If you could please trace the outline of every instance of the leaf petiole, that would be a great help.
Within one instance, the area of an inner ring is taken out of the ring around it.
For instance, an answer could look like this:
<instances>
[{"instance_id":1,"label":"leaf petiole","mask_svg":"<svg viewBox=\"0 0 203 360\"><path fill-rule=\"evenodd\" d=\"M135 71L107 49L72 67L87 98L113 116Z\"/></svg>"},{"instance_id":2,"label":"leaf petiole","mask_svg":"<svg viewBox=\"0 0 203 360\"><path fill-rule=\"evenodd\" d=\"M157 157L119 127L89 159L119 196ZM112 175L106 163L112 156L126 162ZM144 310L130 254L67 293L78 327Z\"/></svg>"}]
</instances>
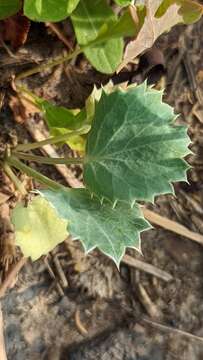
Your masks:
<instances>
[{"instance_id":1,"label":"leaf petiole","mask_svg":"<svg viewBox=\"0 0 203 360\"><path fill-rule=\"evenodd\" d=\"M83 158L53 158L41 156L37 156L35 155L18 152L13 152L12 154L16 157L20 159L27 160L35 161L44 164L63 164L67 165L72 164L82 164L83 162Z\"/></svg>"},{"instance_id":2,"label":"leaf petiole","mask_svg":"<svg viewBox=\"0 0 203 360\"><path fill-rule=\"evenodd\" d=\"M27 151L39 148L49 144L55 144L66 141L67 140L73 136L79 135L83 135L85 134L90 130L90 126L86 126L82 128L82 129L74 131L61 135L60 135L53 137L48 138L48 139L37 142L25 144L20 144L14 149L17 151Z\"/></svg>"},{"instance_id":3,"label":"leaf petiole","mask_svg":"<svg viewBox=\"0 0 203 360\"><path fill-rule=\"evenodd\" d=\"M43 184L54 190L67 190L67 188L62 185L59 184L53 180L49 179L49 178L21 162L21 161L14 156L11 156L6 159L7 164L12 166L16 168L22 172L33 178Z\"/></svg>"},{"instance_id":4,"label":"leaf petiole","mask_svg":"<svg viewBox=\"0 0 203 360\"><path fill-rule=\"evenodd\" d=\"M77 48L72 52L66 55L67 56L60 57L56 59L51 61L28 70L23 72L16 76L15 81L16 82L19 80L21 80L29 76L33 75L42 71L44 71L53 67L61 64L67 61L69 61L73 59L83 52L83 49L80 48L80 49Z\"/></svg>"}]
</instances>

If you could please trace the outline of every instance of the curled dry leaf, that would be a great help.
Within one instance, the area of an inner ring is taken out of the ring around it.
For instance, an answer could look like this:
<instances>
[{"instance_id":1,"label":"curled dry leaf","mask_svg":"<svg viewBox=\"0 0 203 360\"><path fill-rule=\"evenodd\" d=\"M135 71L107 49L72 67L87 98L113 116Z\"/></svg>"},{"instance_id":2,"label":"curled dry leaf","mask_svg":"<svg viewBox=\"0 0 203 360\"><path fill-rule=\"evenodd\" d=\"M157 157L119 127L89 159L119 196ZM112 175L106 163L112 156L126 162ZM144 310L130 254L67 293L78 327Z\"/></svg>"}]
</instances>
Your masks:
<instances>
[{"instance_id":1,"label":"curled dry leaf","mask_svg":"<svg viewBox=\"0 0 203 360\"><path fill-rule=\"evenodd\" d=\"M161 18L155 17L157 10L162 2L161 0L146 0L146 8L147 12L144 23L136 39L131 41L127 46L125 52L123 61L117 70L119 71L130 62L134 61L136 57L148 49L152 47L157 38L162 34L167 31L172 27L177 24L183 22L183 18L179 12L180 6L174 3L168 9Z\"/></svg>"}]
</instances>

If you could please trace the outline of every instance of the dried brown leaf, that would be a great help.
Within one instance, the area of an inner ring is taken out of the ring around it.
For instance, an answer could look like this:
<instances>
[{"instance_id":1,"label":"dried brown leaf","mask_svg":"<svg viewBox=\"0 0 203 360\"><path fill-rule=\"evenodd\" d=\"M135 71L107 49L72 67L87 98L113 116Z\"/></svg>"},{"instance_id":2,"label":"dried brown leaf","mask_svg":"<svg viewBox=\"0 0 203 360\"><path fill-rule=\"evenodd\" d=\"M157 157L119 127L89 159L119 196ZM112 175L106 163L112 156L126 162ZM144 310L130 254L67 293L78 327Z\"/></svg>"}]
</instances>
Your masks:
<instances>
[{"instance_id":1,"label":"dried brown leaf","mask_svg":"<svg viewBox=\"0 0 203 360\"><path fill-rule=\"evenodd\" d=\"M146 3L147 13L144 24L139 33L136 39L131 41L127 46L125 52L123 61L119 68L119 71L130 62L134 61L136 57L148 49L151 48L158 37L165 32L175 25L182 22L182 16L178 12L179 6L174 3L160 19L155 17L156 12L162 1L160 0L147 0Z\"/></svg>"}]
</instances>

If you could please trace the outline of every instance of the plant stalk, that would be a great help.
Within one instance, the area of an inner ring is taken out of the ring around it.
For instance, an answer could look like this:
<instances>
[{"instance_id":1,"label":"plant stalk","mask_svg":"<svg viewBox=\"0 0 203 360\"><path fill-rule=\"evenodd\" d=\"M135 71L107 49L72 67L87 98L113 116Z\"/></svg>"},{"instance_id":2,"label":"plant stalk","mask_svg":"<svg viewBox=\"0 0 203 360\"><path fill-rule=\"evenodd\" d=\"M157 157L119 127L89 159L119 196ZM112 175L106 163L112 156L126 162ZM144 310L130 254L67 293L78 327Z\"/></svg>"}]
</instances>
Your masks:
<instances>
[{"instance_id":1,"label":"plant stalk","mask_svg":"<svg viewBox=\"0 0 203 360\"><path fill-rule=\"evenodd\" d=\"M59 65L67 61L69 61L75 58L86 50L99 44L104 42L105 41L105 37L103 36L104 37L99 37L95 39L91 42L90 43L79 48L77 48L72 52L63 57L59 57L56 59L46 63L33 68L23 72L16 76L15 81L16 84L17 82L17 81L21 80L27 77L35 74L40 72L51 68L57 65Z\"/></svg>"},{"instance_id":2,"label":"plant stalk","mask_svg":"<svg viewBox=\"0 0 203 360\"><path fill-rule=\"evenodd\" d=\"M28 166L23 163L14 156L11 156L6 159L7 163L8 164L16 168L22 172L33 178L43 184L54 190L67 190L67 188L60 184L59 184L53 180L49 179L49 178Z\"/></svg>"},{"instance_id":3,"label":"plant stalk","mask_svg":"<svg viewBox=\"0 0 203 360\"><path fill-rule=\"evenodd\" d=\"M27 160L29 160L37 162L44 164L63 164L67 165L72 164L82 164L83 162L83 158L54 158L39 156L18 152L14 152L11 154L20 159Z\"/></svg>"},{"instance_id":4,"label":"plant stalk","mask_svg":"<svg viewBox=\"0 0 203 360\"><path fill-rule=\"evenodd\" d=\"M81 53L83 52L83 51L82 47L81 49L77 49L70 53L65 56L57 58L57 59L51 61L28 70L23 72L16 76L15 81L16 82L23 79L27 77L35 74L40 72L51 68L57 65L59 65L67 61L69 61L76 57Z\"/></svg>"},{"instance_id":5,"label":"plant stalk","mask_svg":"<svg viewBox=\"0 0 203 360\"><path fill-rule=\"evenodd\" d=\"M55 144L66 141L71 137L73 136L86 134L89 130L89 126L85 126L87 127L83 127L81 130L77 130L66 134L60 135L53 137L37 142L26 144L20 144L14 149L17 151L27 151L39 148L44 146L47 145Z\"/></svg>"}]
</instances>

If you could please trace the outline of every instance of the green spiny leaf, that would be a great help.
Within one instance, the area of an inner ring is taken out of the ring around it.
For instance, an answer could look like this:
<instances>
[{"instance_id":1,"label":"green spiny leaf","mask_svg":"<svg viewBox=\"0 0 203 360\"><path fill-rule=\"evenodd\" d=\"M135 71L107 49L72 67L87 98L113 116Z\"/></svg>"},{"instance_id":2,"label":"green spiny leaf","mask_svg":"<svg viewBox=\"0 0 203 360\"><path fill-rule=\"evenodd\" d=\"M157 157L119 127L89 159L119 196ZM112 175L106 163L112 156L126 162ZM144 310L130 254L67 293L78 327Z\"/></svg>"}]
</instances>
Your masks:
<instances>
[{"instance_id":1,"label":"green spiny leaf","mask_svg":"<svg viewBox=\"0 0 203 360\"><path fill-rule=\"evenodd\" d=\"M86 45L90 43L98 37L102 28L106 23L108 26L112 26L116 23L117 17L113 12L110 6L108 6L105 0L91 1L93 0L81 0L75 11L73 13L71 17L76 35L78 43L82 46ZM106 41L97 45L97 46L86 49L84 52L86 56L92 65L99 71L105 73L113 73L116 69L121 61L123 52L123 42L122 38L111 38Z\"/></svg>"},{"instance_id":2,"label":"green spiny leaf","mask_svg":"<svg viewBox=\"0 0 203 360\"><path fill-rule=\"evenodd\" d=\"M123 92L119 90L109 95L103 93L101 100L96 106L95 117L91 130L88 136L86 152L86 156L84 160L84 181L90 192L94 193L101 198L104 197L112 201L121 200L132 203L136 200L154 201L154 195L163 194L172 192L171 182L186 180L186 171L189 167L182 158L189 153L188 147L189 141L185 127L181 126L174 126L174 122L175 116L172 108L168 105L162 102L162 92L157 91L148 87L148 89L146 83Z\"/></svg>"},{"instance_id":3,"label":"green spiny leaf","mask_svg":"<svg viewBox=\"0 0 203 360\"><path fill-rule=\"evenodd\" d=\"M43 21L41 22L50 21L55 22L60 21L66 18L71 14L78 4L80 0L29 0L25 0L24 3L24 14L29 18L32 20L37 21Z\"/></svg>"},{"instance_id":4,"label":"green spiny leaf","mask_svg":"<svg viewBox=\"0 0 203 360\"><path fill-rule=\"evenodd\" d=\"M32 258L33 261L52 250L56 245L65 240L68 235L67 230L67 221L63 220L57 216L56 212L44 198L37 196L26 208L22 204L18 204L15 208L12 213L12 222L15 228L16 241L16 245L20 246L24 256Z\"/></svg>"},{"instance_id":5,"label":"green spiny leaf","mask_svg":"<svg viewBox=\"0 0 203 360\"><path fill-rule=\"evenodd\" d=\"M19 0L0 0L0 20L8 17L13 15L19 11L21 6L21 1Z\"/></svg>"},{"instance_id":6,"label":"green spiny leaf","mask_svg":"<svg viewBox=\"0 0 203 360\"><path fill-rule=\"evenodd\" d=\"M57 192L46 190L41 192L45 197L57 211L60 217L68 221L68 230L74 239L80 239L87 253L97 247L99 249L114 260L118 267L120 262L120 261L125 252L126 247L132 247L140 251L140 232L150 228L151 227L148 222L144 219L137 205L132 208L129 205L121 203L112 208L112 204L106 201L102 203L96 198L92 198L89 192L84 189L74 189L67 191L57 191Z\"/></svg>"}]
</instances>

